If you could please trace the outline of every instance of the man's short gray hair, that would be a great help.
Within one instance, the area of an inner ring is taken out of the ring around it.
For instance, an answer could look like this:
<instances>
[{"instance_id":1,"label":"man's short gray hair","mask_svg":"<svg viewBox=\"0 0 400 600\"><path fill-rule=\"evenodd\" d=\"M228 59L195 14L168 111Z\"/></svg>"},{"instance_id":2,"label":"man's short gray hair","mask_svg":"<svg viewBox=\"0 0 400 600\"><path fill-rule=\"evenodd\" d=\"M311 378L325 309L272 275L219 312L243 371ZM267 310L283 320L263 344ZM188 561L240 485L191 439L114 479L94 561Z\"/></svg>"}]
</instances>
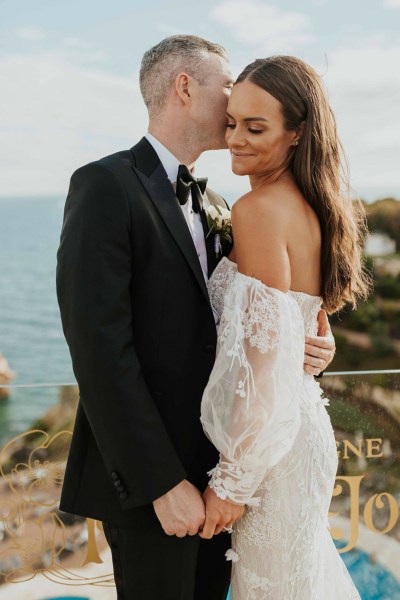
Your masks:
<instances>
[{"instance_id":1,"label":"man's short gray hair","mask_svg":"<svg viewBox=\"0 0 400 600\"><path fill-rule=\"evenodd\" d=\"M227 51L220 45L192 35L175 35L164 39L156 45L145 52L142 60L140 72L140 88L145 103L150 113L162 110L167 100L169 91L179 72L184 71L196 79L201 84L205 84L207 75L206 64L206 59L209 53L214 53L228 60Z\"/></svg>"}]
</instances>

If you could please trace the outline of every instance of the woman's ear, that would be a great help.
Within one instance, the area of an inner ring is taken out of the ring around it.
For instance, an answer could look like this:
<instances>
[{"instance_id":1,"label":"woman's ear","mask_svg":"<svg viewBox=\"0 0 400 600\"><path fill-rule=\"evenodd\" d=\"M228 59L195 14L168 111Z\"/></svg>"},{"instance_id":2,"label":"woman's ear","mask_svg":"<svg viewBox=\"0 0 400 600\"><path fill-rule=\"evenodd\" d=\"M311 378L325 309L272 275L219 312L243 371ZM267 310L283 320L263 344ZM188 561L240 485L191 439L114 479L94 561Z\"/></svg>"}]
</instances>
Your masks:
<instances>
[{"instance_id":1,"label":"woman's ear","mask_svg":"<svg viewBox=\"0 0 400 600\"><path fill-rule=\"evenodd\" d=\"M294 146L297 146L302 135L303 134L306 122L307 121L302 121L295 131L295 137L293 143Z\"/></svg>"}]
</instances>

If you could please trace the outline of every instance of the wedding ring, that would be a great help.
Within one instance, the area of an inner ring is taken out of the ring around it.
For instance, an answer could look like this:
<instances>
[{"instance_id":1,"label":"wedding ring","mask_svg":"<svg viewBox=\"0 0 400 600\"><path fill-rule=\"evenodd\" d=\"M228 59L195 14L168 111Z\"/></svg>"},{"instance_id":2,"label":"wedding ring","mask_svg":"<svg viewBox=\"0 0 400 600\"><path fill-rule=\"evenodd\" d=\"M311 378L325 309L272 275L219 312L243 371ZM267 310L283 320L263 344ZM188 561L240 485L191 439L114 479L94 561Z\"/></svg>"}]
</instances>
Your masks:
<instances>
[{"instance_id":1,"label":"wedding ring","mask_svg":"<svg viewBox=\"0 0 400 600\"><path fill-rule=\"evenodd\" d=\"M229 525L225 527L224 526L223 531L225 531L229 533L233 533L233 529L232 525Z\"/></svg>"}]
</instances>

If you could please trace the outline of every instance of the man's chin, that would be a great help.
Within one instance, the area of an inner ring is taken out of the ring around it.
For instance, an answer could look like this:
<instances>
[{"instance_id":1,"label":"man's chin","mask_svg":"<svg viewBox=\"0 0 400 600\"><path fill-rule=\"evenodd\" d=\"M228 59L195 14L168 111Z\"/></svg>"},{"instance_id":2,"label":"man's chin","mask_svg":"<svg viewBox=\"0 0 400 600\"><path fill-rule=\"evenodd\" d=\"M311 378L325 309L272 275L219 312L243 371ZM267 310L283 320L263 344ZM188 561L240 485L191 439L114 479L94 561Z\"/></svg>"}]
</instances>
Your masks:
<instances>
[{"instance_id":1,"label":"man's chin","mask_svg":"<svg viewBox=\"0 0 400 600\"><path fill-rule=\"evenodd\" d=\"M206 151L213 150L224 150L228 149L228 146L226 142L224 136L222 139L218 139L210 141L207 145Z\"/></svg>"},{"instance_id":2,"label":"man's chin","mask_svg":"<svg viewBox=\"0 0 400 600\"><path fill-rule=\"evenodd\" d=\"M221 142L219 150L220 149L228 149L228 145L225 139L225 137Z\"/></svg>"}]
</instances>

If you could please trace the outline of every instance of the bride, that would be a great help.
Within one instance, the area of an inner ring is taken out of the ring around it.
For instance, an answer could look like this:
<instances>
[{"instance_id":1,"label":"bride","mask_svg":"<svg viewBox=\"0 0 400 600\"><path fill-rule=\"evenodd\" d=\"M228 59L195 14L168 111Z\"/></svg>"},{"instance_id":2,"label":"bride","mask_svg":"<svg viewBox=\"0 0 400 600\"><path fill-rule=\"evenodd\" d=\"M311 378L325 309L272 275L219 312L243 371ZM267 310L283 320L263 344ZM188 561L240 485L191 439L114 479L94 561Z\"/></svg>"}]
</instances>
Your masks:
<instances>
[{"instance_id":1,"label":"bride","mask_svg":"<svg viewBox=\"0 0 400 600\"><path fill-rule=\"evenodd\" d=\"M233 526L232 547L227 556L233 561L232 600L354 600L361 599L329 534L328 512L337 468L337 454L333 430L318 383L303 371L304 335L316 335L317 315L322 305L330 313L367 295L369 282L362 268L361 244L364 222L361 207L343 194L340 149L334 118L320 79L312 68L295 57L281 56L257 60L244 69L234 86L227 109L227 142L231 153L233 172L250 177L251 191L238 200L231 211L235 244L233 253L219 263L209 282L210 299L220 318L216 362L203 396L201 418L205 432L220 452L220 461L210 474L209 488L221 499L248 506L242 518Z\"/></svg>"}]
</instances>

